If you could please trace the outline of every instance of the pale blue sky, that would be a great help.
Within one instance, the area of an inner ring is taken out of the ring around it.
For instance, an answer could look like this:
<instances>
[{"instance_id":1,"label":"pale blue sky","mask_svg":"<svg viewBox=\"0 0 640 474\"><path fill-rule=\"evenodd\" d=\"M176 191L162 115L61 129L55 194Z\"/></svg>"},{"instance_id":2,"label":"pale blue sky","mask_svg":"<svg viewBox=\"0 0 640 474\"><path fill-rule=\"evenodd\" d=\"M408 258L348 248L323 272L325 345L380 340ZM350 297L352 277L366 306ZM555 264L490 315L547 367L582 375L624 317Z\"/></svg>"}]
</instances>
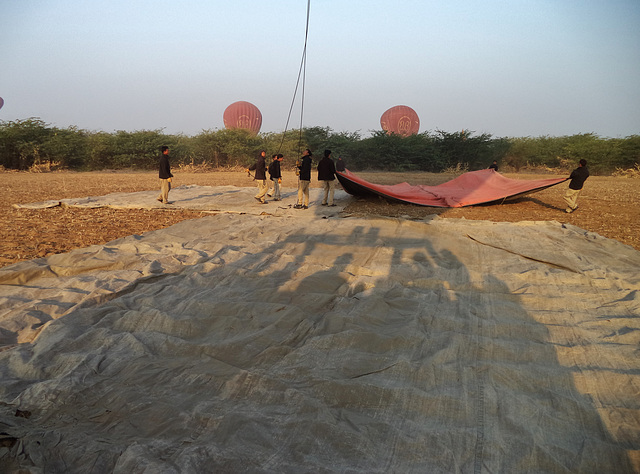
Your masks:
<instances>
[{"instance_id":1,"label":"pale blue sky","mask_svg":"<svg viewBox=\"0 0 640 474\"><path fill-rule=\"evenodd\" d=\"M640 0L440 0L402 0L395 2L372 0L311 0L304 126L326 126L338 131L358 131L365 136L372 130L379 130L381 113L396 104L413 107L421 119L421 131L441 129L450 132L465 129L497 136L554 136L592 132L605 137L621 137L640 133ZM293 95L304 39L307 0L143 0L0 0L0 95L5 101L0 121L37 117L58 127L76 126L93 131L164 129L166 133L198 134L201 130L223 128L222 113L228 105L240 99L254 103L263 113L262 132L282 132ZM299 125L299 99L289 128Z\"/></svg>"}]
</instances>

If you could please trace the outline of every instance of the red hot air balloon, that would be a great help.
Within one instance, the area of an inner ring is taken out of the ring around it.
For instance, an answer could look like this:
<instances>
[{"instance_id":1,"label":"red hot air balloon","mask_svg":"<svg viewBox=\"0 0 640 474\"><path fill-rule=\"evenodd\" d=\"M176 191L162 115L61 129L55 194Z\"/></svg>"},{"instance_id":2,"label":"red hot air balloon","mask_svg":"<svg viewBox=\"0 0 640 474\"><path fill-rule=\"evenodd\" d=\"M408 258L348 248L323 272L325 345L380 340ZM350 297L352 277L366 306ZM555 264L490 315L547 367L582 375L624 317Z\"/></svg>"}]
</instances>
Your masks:
<instances>
[{"instance_id":1,"label":"red hot air balloon","mask_svg":"<svg viewBox=\"0 0 640 474\"><path fill-rule=\"evenodd\" d=\"M395 133L405 137L418 133L420 124L419 118L416 112L411 107L400 105L389 109L382 114L380 121L382 129L390 133Z\"/></svg>"},{"instance_id":2,"label":"red hot air balloon","mask_svg":"<svg viewBox=\"0 0 640 474\"><path fill-rule=\"evenodd\" d=\"M223 113L223 118L224 124L227 129L245 129L250 131L255 134L259 132L262 122L262 116L260 110L254 105L245 101L238 101L228 106Z\"/></svg>"}]
</instances>

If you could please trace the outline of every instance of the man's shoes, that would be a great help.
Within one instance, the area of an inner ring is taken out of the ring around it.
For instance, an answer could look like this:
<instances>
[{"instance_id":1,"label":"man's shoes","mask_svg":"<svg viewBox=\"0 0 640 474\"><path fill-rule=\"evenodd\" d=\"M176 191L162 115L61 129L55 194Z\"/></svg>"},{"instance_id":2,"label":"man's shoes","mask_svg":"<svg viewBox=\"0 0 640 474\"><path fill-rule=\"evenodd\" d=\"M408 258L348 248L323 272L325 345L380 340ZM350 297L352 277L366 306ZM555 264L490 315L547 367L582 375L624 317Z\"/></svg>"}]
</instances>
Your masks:
<instances>
[{"instance_id":1,"label":"man's shoes","mask_svg":"<svg viewBox=\"0 0 640 474\"><path fill-rule=\"evenodd\" d=\"M329 204L325 203L320 204L323 206L327 206Z\"/></svg>"},{"instance_id":2,"label":"man's shoes","mask_svg":"<svg viewBox=\"0 0 640 474\"><path fill-rule=\"evenodd\" d=\"M157 197L157 201L162 202L163 202L163 200L160 196L158 199Z\"/></svg>"},{"instance_id":3,"label":"man's shoes","mask_svg":"<svg viewBox=\"0 0 640 474\"><path fill-rule=\"evenodd\" d=\"M336 204L330 204L329 207L336 207Z\"/></svg>"},{"instance_id":4,"label":"man's shoes","mask_svg":"<svg viewBox=\"0 0 640 474\"><path fill-rule=\"evenodd\" d=\"M303 206L299 204L296 204L292 207L295 209L302 209L303 207Z\"/></svg>"},{"instance_id":5,"label":"man's shoes","mask_svg":"<svg viewBox=\"0 0 640 474\"><path fill-rule=\"evenodd\" d=\"M305 205L304 204L303 209L308 209L308 207L309 206Z\"/></svg>"},{"instance_id":6,"label":"man's shoes","mask_svg":"<svg viewBox=\"0 0 640 474\"><path fill-rule=\"evenodd\" d=\"M255 198L258 202L262 203L263 201L261 198L254 196L254 200Z\"/></svg>"}]
</instances>

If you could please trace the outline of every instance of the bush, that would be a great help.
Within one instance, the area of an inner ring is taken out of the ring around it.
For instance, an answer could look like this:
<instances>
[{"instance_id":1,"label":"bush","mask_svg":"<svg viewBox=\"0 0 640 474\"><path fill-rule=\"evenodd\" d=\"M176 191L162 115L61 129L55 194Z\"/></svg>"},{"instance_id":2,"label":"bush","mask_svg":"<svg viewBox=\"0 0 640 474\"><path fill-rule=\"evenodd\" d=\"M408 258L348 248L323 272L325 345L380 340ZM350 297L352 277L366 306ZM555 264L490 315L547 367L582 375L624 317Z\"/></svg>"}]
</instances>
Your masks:
<instances>
[{"instance_id":1,"label":"bush","mask_svg":"<svg viewBox=\"0 0 640 474\"><path fill-rule=\"evenodd\" d=\"M268 157L277 153L285 154L284 169L290 169L306 147L312 150L316 161L325 149L331 149L334 158L341 156L351 170L423 171L438 172L445 170L483 169L496 159L501 168L519 171L525 167L571 170L582 157L588 161L590 170L595 174L620 173L624 170L634 170L640 160L640 136L635 135L621 139L604 139L591 133L559 137L494 138L488 134L474 135L474 131L447 132L440 130L405 137L375 130L370 137L362 138L358 132L335 132L327 127L314 127L280 133L265 133L256 135L244 130L204 130L196 136L166 135L162 130L118 131L114 133L90 132L72 127L61 129L48 125L36 117L12 122L0 122L0 167L18 170L49 170L59 168L90 170L131 168L138 169L152 169L156 167L160 145L169 145L171 152L172 164L213 169L244 168L253 163L261 150L265 150Z\"/></svg>"}]
</instances>

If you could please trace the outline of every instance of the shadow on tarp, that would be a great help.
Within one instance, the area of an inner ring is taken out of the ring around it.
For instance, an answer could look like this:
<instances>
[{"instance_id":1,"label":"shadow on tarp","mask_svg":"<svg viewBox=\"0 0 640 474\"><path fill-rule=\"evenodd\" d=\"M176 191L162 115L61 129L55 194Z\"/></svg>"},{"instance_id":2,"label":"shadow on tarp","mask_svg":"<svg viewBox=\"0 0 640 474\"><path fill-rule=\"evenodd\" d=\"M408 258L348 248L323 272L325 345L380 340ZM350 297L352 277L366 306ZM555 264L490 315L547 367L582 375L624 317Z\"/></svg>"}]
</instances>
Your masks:
<instances>
[{"instance_id":1,"label":"shadow on tarp","mask_svg":"<svg viewBox=\"0 0 640 474\"><path fill-rule=\"evenodd\" d=\"M40 399L39 406L20 406L34 413L30 420L0 418L5 434L16 441L4 460L16 465L46 467L52 471L91 468L103 472L144 469L171 472L321 472L632 472L626 452L631 446L613 440L601 421L590 397L577 389L572 378L576 368L560 365L546 326L530 316L499 275L489 273L479 282L456 254L413 227L398 228L394 235L374 225L361 225L346 233L311 234L302 229L250 253L237 244L224 244L212 256L180 272L138 284L126 293L94 308L80 309L52 323L38 341L4 354L6 360L34 366L30 380L4 382L2 401Z\"/></svg>"}]
</instances>

